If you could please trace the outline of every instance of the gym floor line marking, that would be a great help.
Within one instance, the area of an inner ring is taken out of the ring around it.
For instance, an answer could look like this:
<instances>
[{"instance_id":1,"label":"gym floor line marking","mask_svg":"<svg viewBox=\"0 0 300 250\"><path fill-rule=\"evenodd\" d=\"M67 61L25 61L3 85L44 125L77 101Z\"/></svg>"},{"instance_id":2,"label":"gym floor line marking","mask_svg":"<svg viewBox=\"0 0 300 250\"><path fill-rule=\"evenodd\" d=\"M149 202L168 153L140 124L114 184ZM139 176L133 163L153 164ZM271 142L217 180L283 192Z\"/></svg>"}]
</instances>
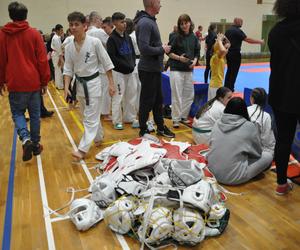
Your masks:
<instances>
[{"instance_id":1,"label":"gym floor line marking","mask_svg":"<svg viewBox=\"0 0 300 250\"><path fill-rule=\"evenodd\" d=\"M47 237L48 245L48 249L50 250L54 250L56 249L52 226L50 216L48 216L48 212L46 208L47 206L48 208L48 202L46 188L44 176L43 171L41 156L39 155L38 154L37 159L38 172L40 187L41 195L43 207L43 212L45 223Z\"/></svg>"},{"instance_id":2,"label":"gym floor line marking","mask_svg":"<svg viewBox=\"0 0 300 250\"><path fill-rule=\"evenodd\" d=\"M84 130L84 128L74 112L75 111L69 110L70 113L73 119L78 127L81 131L82 133ZM52 86L57 93L63 104L67 107L67 104L63 98L58 90ZM110 145L119 142L120 140L112 140L114 141L110 141L101 143L101 145ZM176 134L178 134L186 132L190 132L191 130L191 128L189 129L180 130L176 131L172 131ZM126 141L126 139L121 140L123 141ZM129 138L128 140L130 140Z\"/></svg>"},{"instance_id":3,"label":"gym floor line marking","mask_svg":"<svg viewBox=\"0 0 300 250\"><path fill-rule=\"evenodd\" d=\"M17 131L18 130L14 129L13 142L11 152L10 168L8 184L8 188L6 202L5 216L2 245L2 250L10 250L11 238L12 223L13 203L14 183L15 164L16 160L16 151L17 135Z\"/></svg>"},{"instance_id":4,"label":"gym floor line marking","mask_svg":"<svg viewBox=\"0 0 300 250\"><path fill-rule=\"evenodd\" d=\"M49 97L56 111L60 121L70 142L72 145L74 150L77 150L77 147L62 117L55 103L49 90L47 90ZM125 239L122 235L115 234L123 250L130 250L130 248L127 243ZM80 162L83 169L90 183L92 183L93 179L91 174L84 161L85 160L81 160Z\"/></svg>"},{"instance_id":5,"label":"gym floor line marking","mask_svg":"<svg viewBox=\"0 0 300 250\"><path fill-rule=\"evenodd\" d=\"M79 120L74 112L75 111L69 110L69 112L71 116L75 122L78 127L81 131L82 132L84 131L84 127L83 126ZM65 101L64 98L63 98L58 90L52 86L55 90L58 95L58 96L61 100L63 104L67 109L68 105Z\"/></svg>"}]
</instances>

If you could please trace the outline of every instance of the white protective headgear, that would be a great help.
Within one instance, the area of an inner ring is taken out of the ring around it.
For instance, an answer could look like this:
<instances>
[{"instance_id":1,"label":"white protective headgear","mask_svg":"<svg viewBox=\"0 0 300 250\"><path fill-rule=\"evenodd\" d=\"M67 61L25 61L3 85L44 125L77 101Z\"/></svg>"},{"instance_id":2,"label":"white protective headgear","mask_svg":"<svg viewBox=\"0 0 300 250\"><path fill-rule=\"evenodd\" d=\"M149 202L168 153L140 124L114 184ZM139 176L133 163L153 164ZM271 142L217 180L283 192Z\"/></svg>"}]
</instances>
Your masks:
<instances>
[{"instance_id":1,"label":"white protective headgear","mask_svg":"<svg viewBox=\"0 0 300 250\"><path fill-rule=\"evenodd\" d=\"M168 172L168 170L170 163L173 160L166 158L161 158L154 166L153 168L154 170L155 175L158 175L164 172Z\"/></svg>"},{"instance_id":2,"label":"white protective headgear","mask_svg":"<svg viewBox=\"0 0 300 250\"><path fill-rule=\"evenodd\" d=\"M220 204L216 204L212 205L208 218L206 222L207 227L206 228L206 236L216 236L221 234L225 229L227 227L230 215L230 211L223 205L219 203Z\"/></svg>"},{"instance_id":3,"label":"white protective headgear","mask_svg":"<svg viewBox=\"0 0 300 250\"><path fill-rule=\"evenodd\" d=\"M192 160L172 160L169 167L168 172L171 181L174 186L185 187L189 186L201 180L204 176L203 169L206 165L207 164L196 162L198 161Z\"/></svg>"},{"instance_id":4,"label":"white protective headgear","mask_svg":"<svg viewBox=\"0 0 300 250\"><path fill-rule=\"evenodd\" d=\"M173 215L174 225L174 232L172 237L181 244L185 244L194 246L195 245L201 242L205 237L205 225L202 217L199 212L194 209L183 207L184 208L179 208L175 210Z\"/></svg>"},{"instance_id":5,"label":"white protective headgear","mask_svg":"<svg viewBox=\"0 0 300 250\"><path fill-rule=\"evenodd\" d=\"M105 211L104 214L104 219L107 224L111 230L120 234L124 234L128 233L131 229L133 225L134 221L133 211L135 210L137 206L134 201L132 197L128 197L122 196L108 207Z\"/></svg>"},{"instance_id":6,"label":"white protective headgear","mask_svg":"<svg viewBox=\"0 0 300 250\"><path fill-rule=\"evenodd\" d=\"M138 234L140 241L150 245L159 244L164 240L170 237L171 237L174 228L172 222L172 213L170 209L163 207L155 207L157 208L153 208L151 215L148 222L144 220L142 225L138 228ZM144 226L146 223L147 227L144 231ZM144 233L145 231L145 235L143 235Z\"/></svg>"},{"instance_id":7,"label":"white protective headgear","mask_svg":"<svg viewBox=\"0 0 300 250\"><path fill-rule=\"evenodd\" d=\"M115 191L115 187L116 185L114 181L112 180L111 175L107 173L97 177L96 178L91 185L91 189L90 187L92 193L91 198L98 206L102 208L106 207L114 201L116 200L117 195Z\"/></svg>"},{"instance_id":8,"label":"white protective headgear","mask_svg":"<svg viewBox=\"0 0 300 250\"><path fill-rule=\"evenodd\" d=\"M201 181L184 189L182 196L182 198L183 202L187 203L196 207L200 209L206 213L208 213L213 203L214 197L214 192L212 187L210 183L206 182L205 180L201 180Z\"/></svg>"},{"instance_id":9,"label":"white protective headgear","mask_svg":"<svg viewBox=\"0 0 300 250\"><path fill-rule=\"evenodd\" d=\"M134 180L132 176L128 175L123 175L118 181L115 189L118 193L122 195L127 194L131 195L140 196L146 189L147 188L145 184L139 181Z\"/></svg>"},{"instance_id":10,"label":"white protective headgear","mask_svg":"<svg viewBox=\"0 0 300 250\"><path fill-rule=\"evenodd\" d=\"M102 211L100 209L95 203L94 201L88 199L82 198L80 199L76 199L72 202L70 206L70 210L68 213L72 222L74 223L77 229L81 231L85 231L101 220L103 219Z\"/></svg>"},{"instance_id":11,"label":"white protective headgear","mask_svg":"<svg viewBox=\"0 0 300 250\"><path fill-rule=\"evenodd\" d=\"M172 186L172 185L171 181L167 172L164 172L158 175L154 178L153 179L151 183L153 187L154 186L160 185L167 186Z\"/></svg>"}]
</instances>

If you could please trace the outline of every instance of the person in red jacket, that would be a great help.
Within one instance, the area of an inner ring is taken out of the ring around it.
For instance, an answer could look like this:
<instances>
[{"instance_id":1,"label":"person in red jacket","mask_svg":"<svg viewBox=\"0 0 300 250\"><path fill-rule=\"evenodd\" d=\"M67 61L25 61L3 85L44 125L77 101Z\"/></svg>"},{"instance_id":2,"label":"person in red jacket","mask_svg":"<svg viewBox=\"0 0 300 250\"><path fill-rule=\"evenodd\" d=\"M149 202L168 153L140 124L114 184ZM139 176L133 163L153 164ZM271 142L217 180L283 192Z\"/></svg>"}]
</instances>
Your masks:
<instances>
[{"instance_id":1,"label":"person in red jacket","mask_svg":"<svg viewBox=\"0 0 300 250\"><path fill-rule=\"evenodd\" d=\"M0 31L0 93L2 96L7 87L9 94L9 100L12 116L14 122L20 139L23 145L23 161L27 161L31 159L33 155L39 155L43 149L40 143L40 92L45 93L47 88L47 84L50 78L50 72L47 59L46 52L42 38L38 31L30 26L26 20L28 10L24 4L16 2L11 2L8 7L9 15L13 22L7 23ZM30 118L30 131L28 130L24 114L27 108Z\"/></svg>"}]
</instances>

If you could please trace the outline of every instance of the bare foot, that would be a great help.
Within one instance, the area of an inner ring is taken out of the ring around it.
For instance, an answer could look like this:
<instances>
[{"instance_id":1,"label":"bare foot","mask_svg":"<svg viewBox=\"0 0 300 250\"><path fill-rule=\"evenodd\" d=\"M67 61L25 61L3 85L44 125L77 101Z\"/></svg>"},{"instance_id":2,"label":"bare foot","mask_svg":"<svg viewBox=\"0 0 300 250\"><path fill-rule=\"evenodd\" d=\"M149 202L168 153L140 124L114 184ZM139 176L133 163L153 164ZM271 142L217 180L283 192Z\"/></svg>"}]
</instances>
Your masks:
<instances>
[{"instance_id":1,"label":"bare foot","mask_svg":"<svg viewBox=\"0 0 300 250\"><path fill-rule=\"evenodd\" d=\"M100 147L102 145L102 141L96 141L98 142L94 141L94 143L96 147Z\"/></svg>"},{"instance_id":2,"label":"bare foot","mask_svg":"<svg viewBox=\"0 0 300 250\"><path fill-rule=\"evenodd\" d=\"M82 151L78 150L79 151L74 151L72 152L72 156L76 158L77 160L81 160L85 157L86 153Z\"/></svg>"}]
</instances>

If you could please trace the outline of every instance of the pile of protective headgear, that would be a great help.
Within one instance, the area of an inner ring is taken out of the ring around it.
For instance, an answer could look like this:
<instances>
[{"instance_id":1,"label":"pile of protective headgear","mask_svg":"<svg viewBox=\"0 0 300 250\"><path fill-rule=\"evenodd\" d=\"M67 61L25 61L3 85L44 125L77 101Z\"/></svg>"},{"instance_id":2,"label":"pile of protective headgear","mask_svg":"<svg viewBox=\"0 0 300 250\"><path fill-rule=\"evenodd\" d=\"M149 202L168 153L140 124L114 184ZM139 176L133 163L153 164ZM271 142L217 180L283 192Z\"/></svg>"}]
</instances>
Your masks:
<instances>
[{"instance_id":1,"label":"pile of protective headgear","mask_svg":"<svg viewBox=\"0 0 300 250\"><path fill-rule=\"evenodd\" d=\"M127 142L119 142L101 151L96 158L102 161L101 167L104 171L102 175L96 177L90 187L91 197L89 201L96 205L91 206L89 211L73 205L74 214L86 213L93 214L95 218L89 217L94 222L99 221L98 209L105 208L104 219L109 228L118 234L128 234L138 239L142 245L146 244L150 248L172 243L190 245L195 245L203 241L206 236L213 236L220 235L225 229L228 224L230 213L224 204L225 199L214 177L207 168L205 157L199 153L207 148L200 146L192 146L187 143L173 141L169 142L144 138L140 138ZM82 214L75 220L71 218L79 230L78 223L84 220Z\"/></svg>"}]
</instances>

